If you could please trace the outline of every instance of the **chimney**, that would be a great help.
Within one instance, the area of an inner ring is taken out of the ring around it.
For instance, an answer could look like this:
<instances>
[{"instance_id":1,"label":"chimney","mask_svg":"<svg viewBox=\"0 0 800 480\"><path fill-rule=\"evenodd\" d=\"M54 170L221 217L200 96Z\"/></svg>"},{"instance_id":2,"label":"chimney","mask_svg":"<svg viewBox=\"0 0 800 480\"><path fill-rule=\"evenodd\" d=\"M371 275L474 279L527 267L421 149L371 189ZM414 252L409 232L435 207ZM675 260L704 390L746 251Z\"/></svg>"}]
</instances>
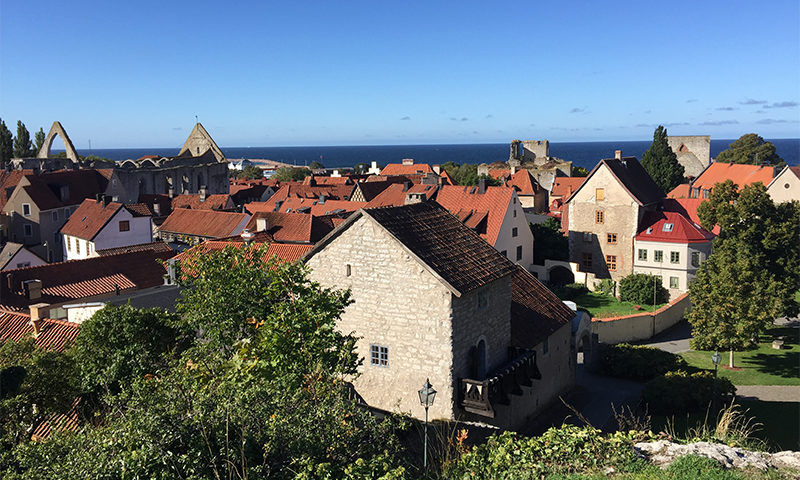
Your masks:
<instances>
[{"instance_id":1,"label":"chimney","mask_svg":"<svg viewBox=\"0 0 800 480\"><path fill-rule=\"evenodd\" d=\"M402 165L414 165L414 159L409 158L406 158L402 159Z\"/></svg>"},{"instance_id":2,"label":"chimney","mask_svg":"<svg viewBox=\"0 0 800 480\"><path fill-rule=\"evenodd\" d=\"M34 337L38 337L42 329L43 320L49 315L49 309L50 305L46 303L37 303L29 306L30 314L30 323L33 327L34 333Z\"/></svg>"},{"instance_id":3,"label":"chimney","mask_svg":"<svg viewBox=\"0 0 800 480\"><path fill-rule=\"evenodd\" d=\"M172 187L171 186L168 190L168 195L170 199L174 198L174 188Z\"/></svg>"},{"instance_id":4,"label":"chimney","mask_svg":"<svg viewBox=\"0 0 800 480\"><path fill-rule=\"evenodd\" d=\"M258 232L262 231L266 231L268 227L267 219L265 218L259 217L257 218L256 219L256 231Z\"/></svg>"},{"instance_id":5,"label":"chimney","mask_svg":"<svg viewBox=\"0 0 800 480\"><path fill-rule=\"evenodd\" d=\"M41 298L42 281L38 279L32 279L21 282L23 283L23 289L28 300L35 300Z\"/></svg>"},{"instance_id":6,"label":"chimney","mask_svg":"<svg viewBox=\"0 0 800 480\"><path fill-rule=\"evenodd\" d=\"M622 151L620 150L616 150L615 153L615 159L616 159L620 160L622 157Z\"/></svg>"},{"instance_id":7,"label":"chimney","mask_svg":"<svg viewBox=\"0 0 800 480\"><path fill-rule=\"evenodd\" d=\"M103 195L102 193L98 193L95 195L96 201L96 203L100 203L102 200Z\"/></svg>"},{"instance_id":8,"label":"chimney","mask_svg":"<svg viewBox=\"0 0 800 480\"><path fill-rule=\"evenodd\" d=\"M160 203L156 202L154 202L153 205L153 212L154 212L156 216L161 216L161 212Z\"/></svg>"},{"instance_id":9,"label":"chimney","mask_svg":"<svg viewBox=\"0 0 800 480\"><path fill-rule=\"evenodd\" d=\"M439 165L433 165L432 168L434 172L438 175L442 174L441 173L441 166Z\"/></svg>"},{"instance_id":10,"label":"chimney","mask_svg":"<svg viewBox=\"0 0 800 480\"><path fill-rule=\"evenodd\" d=\"M515 165L511 165L510 168L510 175L514 175L517 171L517 166Z\"/></svg>"},{"instance_id":11,"label":"chimney","mask_svg":"<svg viewBox=\"0 0 800 480\"><path fill-rule=\"evenodd\" d=\"M108 205L111 199L111 197L107 195L103 195L102 198L102 204L104 208Z\"/></svg>"},{"instance_id":12,"label":"chimney","mask_svg":"<svg viewBox=\"0 0 800 480\"><path fill-rule=\"evenodd\" d=\"M411 182L407 180L403 182L403 192L404 192L408 191L411 186Z\"/></svg>"},{"instance_id":13,"label":"chimney","mask_svg":"<svg viewBox=\"0 0 800 480\"><path fill-rule=\"evenodd\" d=\"M421 192L407 192L405 198L404 204L407 205L415 204L424 202L426 200L425 193Z\"/></svg>"},{"instance_id":14,"label":"chimney","mask_svg":"<svg viewBox=\"0 0 800 480\"><path fill-rule=\"evenodd\" d=\"M241 232L241 237L243 240L246 246L250 246L252 242L255 235L247 229L244 229L242 233ZM260 220L262 219L259 219L256 221Z\"/></svg>"},{"instance_id":15,"label":"chimney","mask_svg":"<svg viewBox=\"0 0 800 480\"><path fill-rule=\"evenodd\" d=\"M480 178L478 181L478 193L483 195L486 191L486 178Z\"/></svg>"},{"instance_id":16,"label":"chimney","mask_svg":"<svg viewBox=\"0 0 800 480\"><path fill-rule=\"evenodd\" d=\"M318 204L322 205L323 203L324 205L327 199L327 197L325 194L321 194L319 197Z\"/></svg>"},{"instance_id":17,"label":"chimney","mask_svg":"<svg viewBox=\"0 0 800 480\"><path fill-rule=\"evenodd\" d=\"M202 202L206 201L207 197L207 187L204 185L202 185L199 190L200 200Z\"/></svg>"}]
</instances>

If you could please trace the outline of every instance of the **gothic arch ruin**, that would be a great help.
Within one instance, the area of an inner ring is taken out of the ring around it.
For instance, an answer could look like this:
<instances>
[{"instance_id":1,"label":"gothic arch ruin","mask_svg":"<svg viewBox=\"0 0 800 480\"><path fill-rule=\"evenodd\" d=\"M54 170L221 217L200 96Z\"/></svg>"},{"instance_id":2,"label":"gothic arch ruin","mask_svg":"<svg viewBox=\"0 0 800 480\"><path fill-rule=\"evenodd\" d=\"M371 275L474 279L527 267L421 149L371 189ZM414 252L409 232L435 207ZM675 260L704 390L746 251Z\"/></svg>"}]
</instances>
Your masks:
<instances>
[{"instance_id":1,"label":"gothic arch ruin","mask_svg":"<svg viewBox=\"0 0 800 480\"><path fill-rule=\"evenodd\" d=\"M79 161L78 155L71 141L59 121L55 121L51 127L40 150L37 155L37 158L49 158L52 144L57 134L60 136L64 144L66 152L66 157L76 163L80 162Z\"/></svg>"}]
</instances>

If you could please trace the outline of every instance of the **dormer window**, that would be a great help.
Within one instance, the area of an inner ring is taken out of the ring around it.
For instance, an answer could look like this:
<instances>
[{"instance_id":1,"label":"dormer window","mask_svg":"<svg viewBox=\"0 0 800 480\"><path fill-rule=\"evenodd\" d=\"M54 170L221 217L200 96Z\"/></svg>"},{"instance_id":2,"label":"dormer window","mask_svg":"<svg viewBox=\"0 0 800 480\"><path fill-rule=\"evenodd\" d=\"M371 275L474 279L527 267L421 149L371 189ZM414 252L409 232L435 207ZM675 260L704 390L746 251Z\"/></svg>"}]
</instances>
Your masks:
<instances>
[{"instance_id":1,"label":"dormer window","mask_svg":"<svg viewBox=\"0 0 800 480\"><path fill-rule=\"evenodd\" d=\"M662 228L662 231L665 232L670 232L673 230L673 226L675 226L671 223L665 223Z\"/></svg>"},{"instance_id":2,"label":"dormer window","mask_svg":"<svg viewBox=\"0 0 800 480\"><path fill-rule=\"evenodd\" d=\"M31 216L31 208L30 204L26 203L22 204L22 210L23 216Z\"/></svg>"}]
</instances>

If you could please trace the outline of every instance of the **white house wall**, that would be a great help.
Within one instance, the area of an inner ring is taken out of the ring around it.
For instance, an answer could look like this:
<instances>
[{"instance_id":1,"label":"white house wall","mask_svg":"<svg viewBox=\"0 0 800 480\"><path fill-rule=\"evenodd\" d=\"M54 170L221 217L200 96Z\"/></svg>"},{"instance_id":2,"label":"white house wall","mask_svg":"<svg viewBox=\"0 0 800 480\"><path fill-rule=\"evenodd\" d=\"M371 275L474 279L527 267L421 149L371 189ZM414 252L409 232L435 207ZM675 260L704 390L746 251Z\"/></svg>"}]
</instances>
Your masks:
<instances>
[{"instance_id":1,"label":"white house wall","mask_svg":"<svg viewBox=\"0 0 800 480\"><path fill-rule=\"evenodd\" d=\"M519 264L523 267L529 270L533 264L534 238L529 225L524 211L515 192L512 196L511 203L506 210L504 218L494 246L499 252L505 252L507 258L513 262ZM516 254L517 246L522 246L522 258L517 261ZM514 227L518 228L518 236L513 238L512 233Z\"/></svg>"},{"instance_id":2,"label":"white house wall","mask_svg":"<svg viewBox=\"0 0 800 480\"><path fill-rule=\"evenodd\" d=\"M30 267L44 265L46 262L39 257L29 251L25 248L21 248L10 260L4 268L2 269L3 271L30 266Z\"/></svg>"},{"instance_id":3,"label":"white house wall","mask_svg":"<svg viewBox=\"0 0 800 480\"><path fill-rule=\"evenodd\" d=\"M151 217L134 217L127 209L121 208L94 238L95 249L102 249L113 248L152 242L152 226ZM130 226L130 230L121 232L119 229L119 222L128 221Z\"/></svg>"}]
</instances>

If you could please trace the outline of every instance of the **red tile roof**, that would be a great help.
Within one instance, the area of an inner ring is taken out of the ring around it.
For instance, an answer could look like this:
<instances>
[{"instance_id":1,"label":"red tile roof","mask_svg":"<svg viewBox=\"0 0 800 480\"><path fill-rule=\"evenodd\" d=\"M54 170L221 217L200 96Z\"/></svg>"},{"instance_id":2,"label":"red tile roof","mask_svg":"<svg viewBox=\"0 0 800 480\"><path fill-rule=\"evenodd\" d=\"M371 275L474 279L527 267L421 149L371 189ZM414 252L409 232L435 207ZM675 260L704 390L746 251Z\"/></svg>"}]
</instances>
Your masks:
<instances>
[{"instance_id":1,"label":"red tile roof","mask_svg":"<svg viewBox=\"0 0 800 480\"><path fill-rule=\"evenodd\" d=\"M517 265L512 280L511 329L511 340L512 346L527 348L533 348L562 327L570 323L575 313L568 307L552 292L522 267Z\"/></svg>"},{"instance_id":2,"label":"red tile roof","mask_svg":"<svg viewBox=\"0 0 800 480\"><path fill-rule=\"evenodd\" d=\"M700 204L708 200L700 198L682 198L678 199L664 199L662 203L664 210L676 212L681 214L697 225L701 225L701 222L697 213L697 210ZM720 227L715 225L711 232L715 235L719 235L720 231Z\"/></svg>"},{"instance_id":3,"label":"red tile roof","mask_svg":"<svg viewBox=\"0 0 800 480\"><path fill-rule=\"evenodd\" d=\"M573 192L577 190L586 179L586 177L555 177L553 185L550 194L551 198L555 196L564 199L568 198Z\"/></svg>"},{"instance_id":4,"label":"red tile roof","mask_svg":"<svg viewBox=\"0 0 800 480\"><path fill-rule=\"evenodd\" d=\"M30 185L22 187L27 194L40 210L47 210L80 204L84 199L93 198L98 194L105 191L108 181L99 171L90 169L82 169L80 170L65 170L34 175L25 175L25 179L29 181ZM66 194L66 198L62 200L61 196L62 186Z\"/></svg>"},{"instance_id":5,"label":"red tile roof","mask_svg":"<svg viewBox=\"0 0 800 480\"><path fill-rule=\"evenodd\" d=\"M282 203L277 211L284 213L290 213L294 212L305 213L309 213L315 216L321 216L335 213L352 212L357 210L366 206L368 202L353 202L342 200L327 200L321 204L319 199L293 198L288 198ZM257 212L272 212L274 207L270 202L252 202L244 205L247 211L253 214Z\"/></svg>"},{"instance_id":6,"label":"red tile roof","mask_svg":"<svg viewBox=\"0 0 800 480\"><path fill-rule=\"evenodd\" d=\"M124 207L121 203L113 202L104 205L104 202L93 199L86 199L81 204L69 218L67 222L63 225L60 231L63 234L87 240L92 240L105 226L118 211Z\"/></svg>"},{"instance_id":7,"label":"red tile roof","mask_svg":"<svg viewBox=\"0 0 800 480\"><path fill-rule=\"evenodd\" d=\"M388 186L380 193L371 200L367 204L364 208L373 208L391 206L400 206L405 205L406 198L406 194L411 193L416 193L425 194L427 200L435 198L439 187L436 185L428 185L418 184L412 185L406 189L405 185L401 183L395 183Z\"/></svg>"},{"instance_id":8,"label":"red tile roof","mask_svg":"<svg viewBox=\"0 0 800 480\"><path fill-rule=\"evenodd\" d=\"M335 185L308 185L295 182L290 182L283 184L267 202L274 207L276 203L284 201L290 198L296 198L317 199L322 195L331 200L349 200L356 185L333 184Z\"/></svg>"},{"instance_id":9,"label":"red tile roof","mask_svg":"<svg viewBox=\"0 0 800 480\"><path fill-rule=\"evenodd\" d=\"M249 214L218 211L177 208L167 217L160 227L160 231L172 233L212 238L226 237L239 234L250 217Z\"/></svg>"},{"instance_id":10,"label":"red tile roof","mask_svg":"<svg viewBox=\"0 0 800 480\"><path fill-rule=\"evenodd\" d=\"M144 251L150 251L167 253L175 251L168 244L162 241L155 241L155 242L111 248L98 250L94 251L100 256L105 256L114 255L122 253L126 253Z\"/></svg>"},{"instance_id":11,"label":"red tile roof","mask_svg":"<svg viewBox=\"0 0 800 480\"><path fill-rule=\"evenodd\" d=\"M208 210L219 210L234 209L235 205L229 194L219 194L207 195L205 201L201 201L201 194L181 194L173 197L171 204L172 209L180 208L184 208Z\"/></svg>"},{"instance_id":12,"label":"red tile roof","mask_svg":"<svg viewBox=\"0 0 800 480\"><path fill-rule=\"evenodd\" d=\"M671 198L675 199L680 198L690 198L691 184L686 182L685 184L681 184L677 186L667 194L667 198Z\"/></svg>"},{"instance_id":13,"label":"red tile roof","mask_svg":"<svg viewBox=\"0 0 800 480\"><path fill-rule=\"evenodd\" d=\"M673 243L703 243L711 241L714 237L714 235L693 222L688 218L680 213L673 211L662 210L657 212L650 212L646 213L639 225L639 230L634 239L644 241L664 242Z\"/></svg>"},{"instance_id":14,"label":"red tile roof","mask_svg":"<svg viewBox=\"0 0 800 480\"><path fill-rule=\"evenodd\" d=\"M507 180L510 175L510 169L506 168L494 168L488 170L488 175L498 180Z\"/></svg>"},{"instance_id":15,"label":"red tile roof","mask_svg":"<svg viewBox=\"0 0 800 480\"><path fill-rule=\"evenodd\" d=\"M484 215L486 219L486 229L480 235L493 246L496 242L506 213L510 207L514 193L514 189L507 187L487 187L484 194L478 193L478 187L442 186L437 194L436 202L443 206L453 214L463 221L467 222L472 215Z\"/></svg>"},{"instance_id":16,"label":"red tile roof","mask_svg":"<svg viewBox=\"0 0 800 480\"><path fill-rule=\"evenodd\" d=\"M304 184L310 184L312 178L315 183L319 185L353 184L353 181L348 177L344 176L340 177L322 176L309 176L304 179Z\"/></svg>"},{"instance_id":17,"label":"red tile roof","mask_svg":"<svg viewBox=\"0 0 800 480\"><path fill-rule=\"evenodd\" d=\"M714 162L707 167L692 183L692 188L703 190L711 190L716 183L723 182L730 179L741 188L747 185L761 181L766 187L770 183L775 175L775 169L771 166L750 165Z\"/></svg>"},{"instance_id":18,"label":"red tile roof","mask_svg":"<svg viewBox=\"0 0 800 480\"><path fill-rule=\"evenodd\" d=\"M44 318L41 324L41 331L34 341L35 345L42 349L62 352L75 341L79 331L79 324L64 321ZM19 341L33 336L34 330L31 322L31 318L29 314L0 309L0 344L6 340Z\"/></svg>"},{"instance_id":19,"label":"red tile roof","mask_svg":"<svg viewBox=\"0 0 800 480\"><path fill-rule=\"evenodd\" d=\"M388 164L382 169L380 174L383 176L388 175L403 175L434 172L429 164L418 164L414 163L412 164Z\"/></svg>"},{"instance_id":20,"label":"red tile roof","mask_svg":"<svg viewBox=\"0 0 800 480\"><path fill-rule=\"evenodd\" d=\"M266 231L276 242L291 242L314 243L329 233L335 227L329 217L317 216L305 213L258 212L252 217L247 226L248 230L256 232L260 218L266 222Z\"/></svg>"},{"instance_id":21,"label":"red tile roof","mask_svg":"<svg viewBox=\"0 0 800 480\"><path fill-rule=\"evenodd\" d=\"M79 397L74 402L70 410L62 414L58 414L54 413L49 415L44 421L37 426L32 434L31 439L35 441L39 441L47 439L53 432L78 431L80 427L79 422L79 405L82 399Z\"/></svg>"},{"instance_id":22,"label":"red tile roof","mask_svg":"<svg viewBox=\"0 0 800 480\"><path fill-rule=\"evenodd\" d=\"M261 247L266 244L268 245L267 250L262 260L267 261L273 258L279 261L288 262L292 262L296 261L300 258L314 246L310 244L289 244L273 243L267 234L259 232L253 240L252 247ZM179 261L182 274L193 275L192 266L192 260L195 255L201 255L213 251L221 251L227 247L240 248L247 248L244 243L242 237L232 237L224 240L213 240L205 241L175 256L174 259ZM251 247L250 251L254 251Z\"/></svg>"},{"instance_id":23,"label":"red tile roof","mask_svg":"<svg viewBox=\"0 0 800 480\"><path fill-rule=\"evenodd\" d=\"M23 308L31 304L43 302L55 304L107 294L115 292L117 285L121 290L150 288L162 284L166 269L157 261L169 259L173 252L147 250L135 252L89 258L10 270L0 272L0 296L4 305L11 308ZM23 283L28 280L40 280L42 284L42 298L33 300L27 299Z\"/></svg>"},{"instance_id":24,"label":"red tile roof","mask_svg":"<svg viewBox=\"0 0 800 480\"><path fill-rule=\"evenodd\" d=\"M514 173L506 183L507 186L515 188L520 195L533 195L542 189L540 186L527 169L522 169Z\"/></svg>"},{"instance_id":25,"label":"red tile roof","mask_svg":"<svg viewBox=\"0 0 800 480\"><path fill-rule=\"evenodd\" d=\"M33 175L33 170L28 169L26 170L13 170L9 172L5 170L0 170L0 209L1 211L7 202L9 197L13 190L22 178L26 175Z\"/></svg>"}]
</instances>

